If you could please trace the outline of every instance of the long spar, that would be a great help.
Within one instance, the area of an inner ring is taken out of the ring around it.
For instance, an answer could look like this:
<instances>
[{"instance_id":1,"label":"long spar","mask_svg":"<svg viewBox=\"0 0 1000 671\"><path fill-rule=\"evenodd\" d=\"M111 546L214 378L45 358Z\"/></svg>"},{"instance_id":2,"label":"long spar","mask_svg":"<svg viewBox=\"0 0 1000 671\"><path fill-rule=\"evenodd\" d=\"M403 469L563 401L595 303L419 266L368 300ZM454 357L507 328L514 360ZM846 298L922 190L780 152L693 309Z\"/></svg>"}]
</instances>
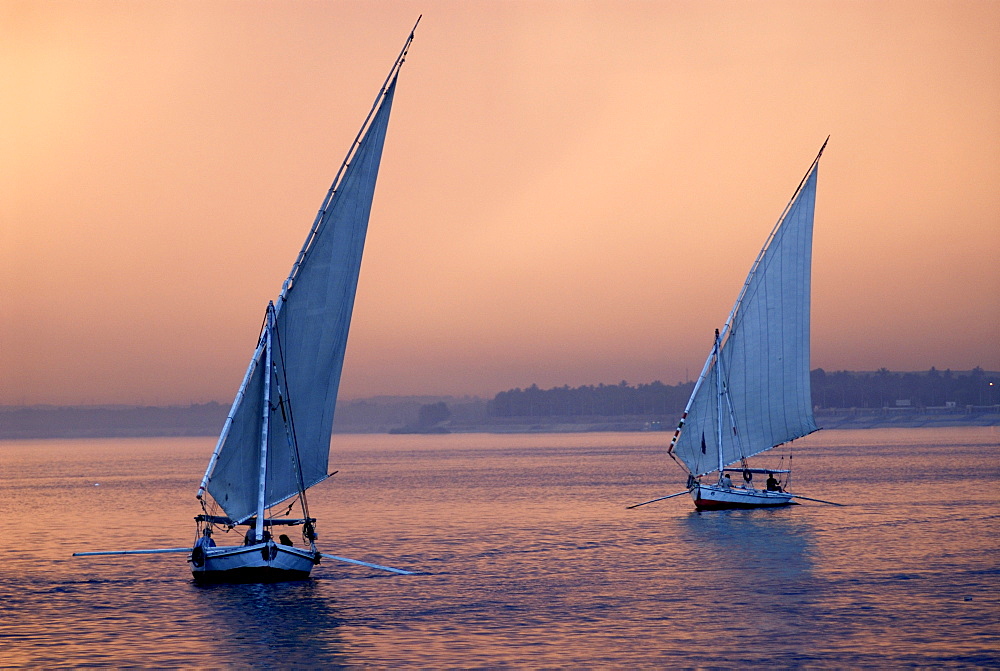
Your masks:
<instances>
[{"instance_id":1,"label":"long spar","mask_svg":"<svg viewBox=\"0 0 1000 671\"><path fill-rule=\"evenodd\" d=\"M338 561L367 567L385 571L401 575L415 575L416 572L409 571L381 565L329 554L323 553L319 553L322 557Z\"/></svg>"},{"instance_id":2,"label":"long spar","mask_svg":"<svg viewBox=\"0 0 1000 671\"><path fill-rule=\"evenodd\" d=\"M821 503L829 505L840 506L845 506L845 504L842 504L815 498L807 497L802 495L796 494L792 494L793 497L805 500Z\"/></svg>"},{"instance_id":3,"label":"long spar","mask_svg":"<svg viewBox=\"0 0 1000 671\"><path fill-rule=\"evenodd\" d=\"M76 552L71 555L75 557L80 556L118 555L151 554L170 553L191 552L192 548L188 547L182 548L153 549L137 550L102 551L80 552Z\"/></svg>"},{"instance_id":4,"label":"long spar","mask_svg":"<svg viewBox=\"0 0 1000 671\"><path fill-rule=\"evenodd\" d=\"M632 505L625 508L627 509L632 509L649 504L660 501L683 495L689 493L692 489L686 489L686 490L669 495L657 498L637 504Z\"/></svg>"}]
</instances>

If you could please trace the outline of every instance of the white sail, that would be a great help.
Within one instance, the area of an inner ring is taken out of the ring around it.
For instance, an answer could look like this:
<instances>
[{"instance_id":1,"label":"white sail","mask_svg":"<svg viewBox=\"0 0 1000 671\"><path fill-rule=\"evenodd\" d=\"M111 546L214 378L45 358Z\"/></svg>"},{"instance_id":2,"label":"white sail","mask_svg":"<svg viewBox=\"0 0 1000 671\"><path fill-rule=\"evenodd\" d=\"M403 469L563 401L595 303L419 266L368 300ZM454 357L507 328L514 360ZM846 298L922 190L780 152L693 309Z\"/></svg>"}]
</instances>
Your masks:
<instances>
[{"instance_id":1,"label":"white sail","mask_svg":"<svg viewBox=\"0 0 1000 671\"><path fill-rule=\"evenodd\" d=\"M684 422L670 451L697 477L817 430L813 419L809 372L810 358L810 293L812 237L818 162L817 158L755 262L725 326L690 399Z\"/></svg>"},{"instance_id":2,"label":"white sail","mask_svg":"<svg viewBox=\"0 0 1000 671\"><path fill-rule=\"evenodd\" d=\"M272 361L266 361L268 332L263 333L202 484L234 523L246 520L257 512L264 405L264 375L271 374L264 507L275 505L326 478L333 418L369 217L396 81L393 74L360 141L337 177L275 306L276 317L271 336Z\"/></svg>"}]
</instances>

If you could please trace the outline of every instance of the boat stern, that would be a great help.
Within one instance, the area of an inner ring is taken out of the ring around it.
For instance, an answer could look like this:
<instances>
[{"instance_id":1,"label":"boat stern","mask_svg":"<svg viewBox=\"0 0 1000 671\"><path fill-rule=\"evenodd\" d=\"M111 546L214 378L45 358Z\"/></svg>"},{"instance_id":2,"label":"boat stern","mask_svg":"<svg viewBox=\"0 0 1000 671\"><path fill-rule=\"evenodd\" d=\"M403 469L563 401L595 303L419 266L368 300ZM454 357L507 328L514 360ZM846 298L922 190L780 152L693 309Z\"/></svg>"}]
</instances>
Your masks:
<instances>
[{"instance_id":1,"label":"boat stern","mask_svg":"<svg viewBox=\"0 0 1000 671\"><path fill-rule=\"evenodd\" d=\"M725 487L718 485L709 485L698 483L691 488L691 494L697 510L713 510L773 507L794 504L793 495L786 492L763 490L742 486Z\"/></svg>"},{"instance_id":2,"label":"boat stern","mask_svg":"<svg viewBox=\"0 0 1000 671\"><path fill-rule=\"evenodd\" d=\"M193 577L197 583L211 583L279 582L283 581L302 580L309 578L312 568L319 560L319 554L310 550L269 542L251 545L220 547L209 547L195 546L189 559Z\"/></svg>"}]
</instances>

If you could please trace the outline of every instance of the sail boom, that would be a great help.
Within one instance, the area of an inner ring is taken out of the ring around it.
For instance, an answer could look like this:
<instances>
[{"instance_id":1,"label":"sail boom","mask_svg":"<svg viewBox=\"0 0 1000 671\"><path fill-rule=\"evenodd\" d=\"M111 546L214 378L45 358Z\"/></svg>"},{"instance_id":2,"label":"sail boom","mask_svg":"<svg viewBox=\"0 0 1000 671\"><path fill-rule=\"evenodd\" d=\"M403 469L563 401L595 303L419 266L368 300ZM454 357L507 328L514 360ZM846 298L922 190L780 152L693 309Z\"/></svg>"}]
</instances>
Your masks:
<instances>
[{"instance_id":1,"label":"sail boom","mask_svg":"<svg viewBox=\"0 0 1000 671\"><path fill-rule=\"evenodd\" d=\"M745 473L747 472L755 474L782 474L792 472L788 469L776 469L754 468L727 468L722 469L726 472L734 472Z\"/></svg>"},{"instance_id":2,"label":"sail boom","mask_svg":"<svg viewBox=\"0 0 1000 671\"><path fill-rule=\"evenodd\" d=\"M194 517L196 521L229 527L235 527L242 523L248 523L255 525L257 521L253 518L239 522L235 521L225 516L212 515L202 514ZM299 526L305 524L306 522L315 523L317 519L309 517L304 518L264 518L264 526L284 525L289 526Z\"/></svg>"}]
</instances>

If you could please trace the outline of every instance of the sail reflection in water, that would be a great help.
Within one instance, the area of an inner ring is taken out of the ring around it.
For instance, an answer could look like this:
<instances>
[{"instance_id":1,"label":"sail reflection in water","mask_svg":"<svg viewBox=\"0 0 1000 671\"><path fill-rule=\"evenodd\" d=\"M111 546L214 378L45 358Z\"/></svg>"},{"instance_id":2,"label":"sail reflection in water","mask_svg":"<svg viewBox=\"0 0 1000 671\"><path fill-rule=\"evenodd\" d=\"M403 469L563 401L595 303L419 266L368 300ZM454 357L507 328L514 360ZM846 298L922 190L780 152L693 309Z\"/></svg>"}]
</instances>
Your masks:
<instances>
[{"instance_id":1,"label":"sail reflection in water","mask_svg":"<svg viewBox=\"0 0 1000 671\"><path fill-rule=\"evenodd\" d=\"M747 623L753 623L743 631L744 643L764 647L777 636L791 635L801 627L798 617L811 609L817 582L813 574L811 526L799 517L771 509L734 510L718 514L689 513L683 517L679 529L682 535L680 540L685 546L698 548L698 555L705 569L713 572L716 585L715 591L705 595L707 603L720 608L719 618L735 623L743 621L742 617L725 616L724 611L738 611L745 614Z\"/></svg>"}]
</instances>

